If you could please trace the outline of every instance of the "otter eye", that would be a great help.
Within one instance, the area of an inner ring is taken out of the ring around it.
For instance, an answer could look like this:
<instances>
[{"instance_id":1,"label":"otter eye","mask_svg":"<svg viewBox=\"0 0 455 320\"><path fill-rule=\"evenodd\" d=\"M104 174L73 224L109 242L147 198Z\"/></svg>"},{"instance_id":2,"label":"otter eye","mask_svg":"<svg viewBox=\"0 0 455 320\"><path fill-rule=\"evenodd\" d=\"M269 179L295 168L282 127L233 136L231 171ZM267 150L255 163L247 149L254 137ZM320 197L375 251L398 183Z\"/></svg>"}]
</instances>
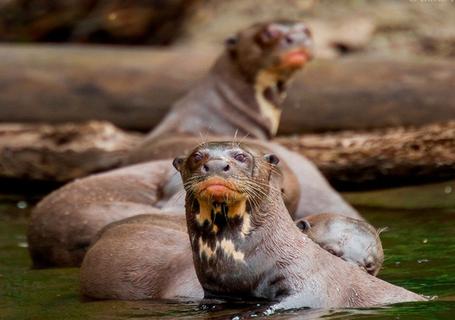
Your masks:
<instances>
[{"instance_id":1,"label":"otter eye","mask_svg":"<svg viewBox=\"0 0 455 320\"><path fill-rule=\"evenodd\" d=\"M246 155L242 153L239 153L235 155L234 158L236 160L242 163L246 162L247 161L247 157Z\"/></svg>"},{"instance_id":2,"label":"otter eye","mask_svg":"<svg viewBox=\"0 0 455 320\"><path fill-rule=\"evenodd\" d=\"M293 38L290 36L286 36L285 39L286 43L289 44L293 44L294 42Z\"/></svg>"},{"instance_id":3,"label":"otter eye","mask_svg":"<svg viewBox=\"0 0 455 320\"><path fill-rule=\"evenodd\" d=\"M309 222L303 219L300 220L296 222L297 226L302 232L309 231L311 228L311 226Z\"/></svg>"},{"instance_id":4,"label":"otter eye","mask_svg":"<svg viewBox=\"0 0 455 320\"><path fill-rule=\"evenodd\" d=\"M203 159L203 155L200 153L199 152L195 153L192 157L193 161L198 162L202 160Z\"/></svg>"},{"instance_id":5,"label":"otter eye","mask_svg":"<svg viewBox=\"0 0 455 320\"><path fill-rule=\"evenodd\" d=\"M236 46L238 42L238 36L231 36L225 40L225 45L228 51L232 53L233 55L235 52Z\"/></svg>"}]
</instances>

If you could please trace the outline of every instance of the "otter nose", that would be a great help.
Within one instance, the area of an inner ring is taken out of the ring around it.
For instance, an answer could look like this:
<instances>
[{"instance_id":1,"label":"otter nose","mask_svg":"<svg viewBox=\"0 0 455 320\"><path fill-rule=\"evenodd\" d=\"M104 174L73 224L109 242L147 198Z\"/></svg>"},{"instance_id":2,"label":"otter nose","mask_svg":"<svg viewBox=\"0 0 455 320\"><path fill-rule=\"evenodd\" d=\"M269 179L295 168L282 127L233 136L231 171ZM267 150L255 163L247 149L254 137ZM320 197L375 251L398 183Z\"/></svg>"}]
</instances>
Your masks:
<instances>
[{"instance_id":1,"label":"otter nose","mask_svg":"<svg viewBox=\"0 0 455 320\"><path fill-rule=\"evenodd\" d=\"M208 174L226 173L230 171L232 169L231 168L227 161L222 159L214 159L208 161L203 165L202 169L203 173Z\"/></svg>"}]
</instances>

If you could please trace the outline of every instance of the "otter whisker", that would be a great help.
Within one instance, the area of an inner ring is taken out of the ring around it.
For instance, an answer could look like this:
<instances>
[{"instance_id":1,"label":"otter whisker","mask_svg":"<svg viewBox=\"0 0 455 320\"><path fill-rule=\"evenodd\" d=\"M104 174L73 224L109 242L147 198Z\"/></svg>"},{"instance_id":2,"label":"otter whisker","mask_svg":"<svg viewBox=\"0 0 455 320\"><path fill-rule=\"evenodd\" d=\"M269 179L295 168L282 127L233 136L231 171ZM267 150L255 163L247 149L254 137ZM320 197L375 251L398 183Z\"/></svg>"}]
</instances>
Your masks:
<instances>
[{"instance_id":1,"label":"otter whisker","mask_svg":"<svg viewBox=\"0 0 455 320\"><path fill-rule=\"evenodd\" d=\"M232 144L233 148L235 146L238 132L238 129L236 129L234 133L233 140L232 139Z\"/></svg>"},{"instance_id":2,"label":"otter whisker","mask_svg":"<svg viewBox=\"0 0 455 320\"><path fill-rule=\"evenodd\" d=\"M185 194L185 190L183 189L181 190L180 190L173 195L173 197L176 197L176 200L179 200L184 198Z\"/></svg>"},{"instance_id":3,"label":"otter whisker","mask_svg":"<svg viewBox=\"0 0 455 320\"><path fill-rule=\"evenodd\" d=\"M379 236L384 232L385 232L389 231L389 227L385 226L387 227L382 227L377 229L376 231L378 236Z\"/></svg>"},{"instance_id":4,"label":"otter whisker","mask_svg":"<svg viewBox=\"0 0 455 320\"><path fill-rule=\"evenodd\" d=\"M200 145L207 143L208 139L208 133L207 131L204 137L204 134L200 131L199 130L200 142L201 140Z\"/></svg>"},{"instance_id":5,"label":"otter whisker","mask_svg":"<svg viewBox=\"0 0 455 320\"><path fill-rule=\"evenodd\" d=\"M247 133L240 139L239 144L245 143L243 142L248 138L249 134L250 133Z\"/></svg>"},{"instance_id":6,"label":"otter whisker","mask_svg":"<svg viewBox=\"0 0 455 320\"><path fill-rule=\"evenodd\" d=\"M262 195L262 197L267 196L267 195L259 190L245 190L245 193L254 197L255 198L260 198Z\"/></svg>"},{"instance_id":7,"label":"otter whisker","mask_svg":"<svg viewBox=\"0 0 455 320\"><path fill-rule=\"evenodd\" d=\"M263 190L262 189L268 190L267 189L277 192L280 192L281 194L281 190L278 188L274 186L272 186L266 183L258 181L254 181L247 180L243 181L241 181L247 184L252 188ZM265 187L266 188L261 188L261 187ZM264 194L265 196L265 191Z\"/></svg>"}]
</instances>

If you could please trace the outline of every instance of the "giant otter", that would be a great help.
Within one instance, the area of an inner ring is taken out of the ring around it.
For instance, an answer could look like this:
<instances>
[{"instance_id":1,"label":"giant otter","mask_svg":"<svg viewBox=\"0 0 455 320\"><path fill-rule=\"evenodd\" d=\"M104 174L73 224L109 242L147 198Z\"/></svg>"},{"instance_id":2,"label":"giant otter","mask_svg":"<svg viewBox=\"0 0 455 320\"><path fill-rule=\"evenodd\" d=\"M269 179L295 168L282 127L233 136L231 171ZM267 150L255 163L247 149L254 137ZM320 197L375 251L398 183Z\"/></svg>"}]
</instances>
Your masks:
<instances>
[{"instance_id":1,"label":"giant otter","mask_svg":"<svg viewBox=\"0 0 455 320\"><path fill-rule=\"evenodd\" d=\"M178 103L168 118L181 120L182 130L174 128L175 122L167 119L164 123L173 123L169 126L163 124L153 131L148 139L131 153L131 157L127 162L136 162L148 159L168 159L184 153L200 143L199 133L210 134L211 138L219 134L249 134L253 137L264 138L274 134L273 121L263 114L267 110L280 109L280 102L284 95L286 83L297 69L303 66L311 55L311 40L309 32L302 23L273 22L257 24L240 32L227 42L226 49L205 80ZM163 202L176 193L183 192L181 184L175 177L169 161L160 165L153 162L112 171L78 180L65 186L43 199L33 211L28 230L29 250L35 267L60 266L78 266L93 236L103 227L112 222L160 208ZM335 192L313 164L305 158L277 144L265 141L245 139L279 155L283 160L283 189L286 205L295 219L311 214L325 212L332 212L361 219L358 213ZM262 74L269 74L274 73L274 81L265 83ZM183 130L188 119L192 126ZM259 106L269 99L271 104ZM176 205L183 206L183 200Z\"/></svg>"},{"instance_id":2,"label":"giant otter","mask_svg":"<svg viewBox=\"0 0 455 320\"><path fill-rule=\"evenodd\" d=\"M274 154L265 154L251 145L228 142L213 142L200 145L187 157L175 158L174 164L181 174L186 193L186 219L189 235L175 227L156 224L154 215L135 217L105 228L85 256L81 269L81 293L89 297L103 299L153 299L177 297L256 300L261 299L274 303L276 308L312 307L316 308L347 307L366 307L399 302L426 300L421 296L378 279L322 249L297 228L286 209L280 192L281 178L276 166L278 159Z\"/></svg>"},{"instance_id":3,"label":"giant otter","mask_svg":"<svg viewBox=\"0 0 455 320\"><path fill-rule=\"evenodd\" d=\"M169 137L184 136L223 136L232 137L236 134L242 137L247 135L251 138L270 139L276 135L280 119L283 100L286 94L287 84L297 70L301 69L312 57L312 38L309 30L303 22L289 21L278 21L254 24L226 40L225 49L205 78L183 98L175 103L170 111L162 121L150 134L134 156L141 158L136 160L151 160L145 153L145 146Z\"/></svg>"},{"instance_id":4,"label":"giant otter","mask_svg":"<svg viewBox=\"0 0 455 320\"><path fill-rule=\"evenodd\" d=\"M372 275L376 276L383 264L384 256L382 245L379 235L380 231L377 230L367 222L339 215L329 214L318 214L309 216L296 221L296 225L315 242L319 244L322 248L346 261L352 262Z\"/></svg>"}]
</instances>

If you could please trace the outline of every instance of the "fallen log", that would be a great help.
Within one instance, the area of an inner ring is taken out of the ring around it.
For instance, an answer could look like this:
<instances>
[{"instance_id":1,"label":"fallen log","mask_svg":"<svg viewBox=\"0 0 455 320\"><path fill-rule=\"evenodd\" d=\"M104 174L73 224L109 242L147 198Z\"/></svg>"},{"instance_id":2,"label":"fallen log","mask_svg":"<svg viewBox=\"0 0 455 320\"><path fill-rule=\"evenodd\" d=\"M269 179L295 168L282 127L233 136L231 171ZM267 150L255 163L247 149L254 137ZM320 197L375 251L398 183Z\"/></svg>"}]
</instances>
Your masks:
<instances>
[{"instance_id":1,"label":"fallen log","mask_svg":"<svg viewBox=\"0 0 455 320\"><path fill-rule=\"evenodd\" d=\"M166 112L172 101L186 92L197 78L203 75L214 55L199 51L186 54L183 50L166 51L168 50L131 49L112 47L54 46L10 46L0 45L0 122L40 122L51 123L78 122L90 120L106 120L121 127L148 130L156 124Z\"/></svg>"},{"instance_id":2,"label":"fallen log","mask_svg":"<svg viewBox=\"0 0 455 320\"><path fill-rule=\"evenodd\" d=\"M276 141L295 151L308 157L315 163L334 186L341 190L387 187L455 178L455 121L443 124L436 124L413 128L394 128L369 132L345 132L305 135L290 137L278 137ZM106 122L90 122L81 124L45 125L15 124L0 125L0 177L64 182L69 180L120 166L124 155L141 140L141 135L123 131Z\"/></svg>"},{"instance_id":3,"label":"fallen log","mask_svg":"<svg viewBox=\"0 0 455 320\"><path fill-rule=\"evenodd\" d=\"M172 103L189 90L205 73L218 53L219 49L190 47L167 49L67 46L40 46L0 45L0 122L40 122L55 123L85 121L95 119L109 121L122 128L148 131L160 121ZM416 57L392 58L350 55L350 57L334 60L315 60L299 75L290 88L279 132L286 134L328 130L367 129L403 125L421 125L455 118L455 61Z\"/></svg>"},{"instance_id":4,"label":"fallen log","mask_svg":"<svg viewBox=\"0 0 455 320\"><path fill-rule=\"evenodd\" d=\"M49 125L23 124L6 124L0 125L0 177L5 178L12 178L64 182L93 173L106 170L120 166L125 153L141 138L137 135L123 132L111 124L104 122L91 122L82 124L63 124L55 126Z\"/></svg>"},{"instance_id":5,"label":"fallen log","mask_svg":"<svg viewBox=\"0 0 455 320\"><path fill-rule=\"evenodd\" d=\"M455 177L455 121L443 124L435 124L412 128L393 128L368 132L356 132L352 131L322 134L312 134L300 136L277 138L278 142L291 149L306 156L313 161L335 187L344 190L388 187L417 184L450 179Z\"/></svg>"}]
</instances>

